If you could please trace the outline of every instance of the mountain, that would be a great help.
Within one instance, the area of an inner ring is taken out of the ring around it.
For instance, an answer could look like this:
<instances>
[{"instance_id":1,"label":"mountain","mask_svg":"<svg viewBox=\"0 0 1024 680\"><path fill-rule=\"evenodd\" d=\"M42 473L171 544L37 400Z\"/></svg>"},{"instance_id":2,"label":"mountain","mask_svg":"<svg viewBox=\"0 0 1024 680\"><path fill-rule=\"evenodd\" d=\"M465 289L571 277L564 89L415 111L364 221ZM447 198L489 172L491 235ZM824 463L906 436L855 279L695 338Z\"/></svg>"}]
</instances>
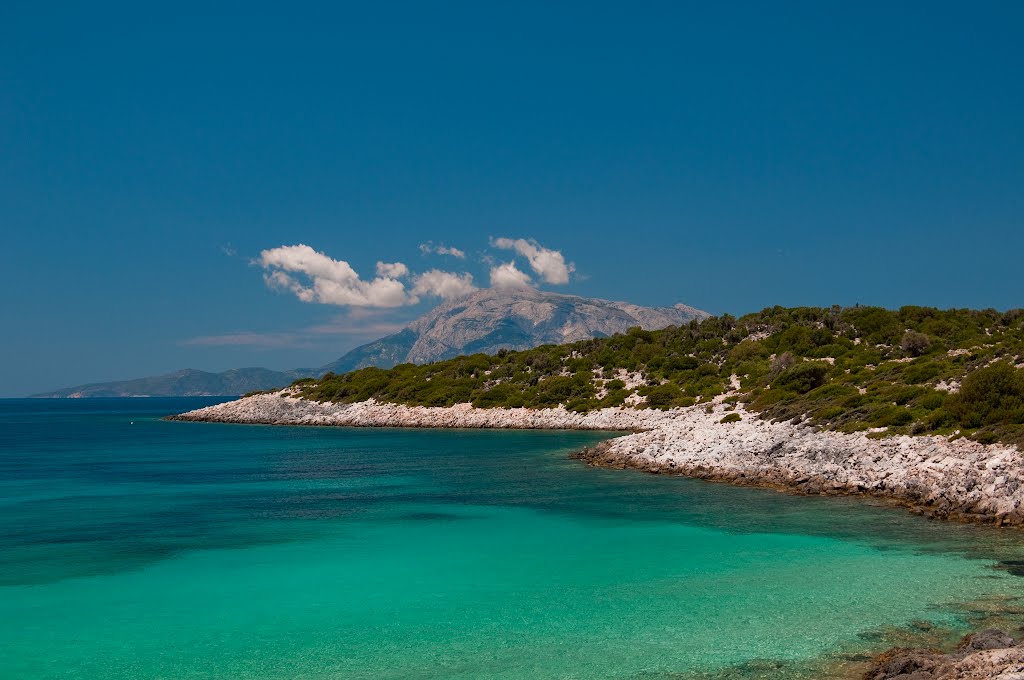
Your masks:
<instances>
[{"instance_id":1,"label":"mountain","mask_svg":"<svg viewBox=\"0 0 1024 680\"><path fill-rule=\"evenodd\" d=\"M401 363L427 363L465 354L481 353L492 354L502 349L522 350L545 344L561 344L589 338L611 336L637 326L650 330L685 324L692 320L709 317L706 312L681 304L670 307L648 308L629 303L587 298L531 289L490 289L479 291L469 296L442 304L397 333L354 349L320 370L341 373L369 366L388 368Z\"/></svg>"},{"instance_id":2,"label":"mountain","mask_svg":"<svg viewBox=\"0 0 1024 680\"><path fill-rule=\"evenodd\" d=\"M492 354L501 349L527 349L545 344L559 344L595 337L607 337L636 326L653 330L708 317L706 312L681 304L670 307L649 308L628 303L586 298L531 289L495 289L491 288L438 306L399 332L353 349L337 360L317 369L274 371L263 368L234 369L219 373L187 369L165 375L122 381L82 385L34 395L43 398L236 395L285 386L299 378L322 375L327 372L342 373L369 366L389 368L402 363L429 363L463 354L482 353Z\"/></svg>"},{"instance_id":3,"label":"mountain","mask_svg":"<svg viewBox=\"0 0 1024 680\"><path fill-rule=\"evenodd\" d=\"M277 371L256 367L229 370L217 374L188 368L164 375L121 381L87 384L34 395L41 398L114 397L171 396L205 396L238 395L253 391L270 389L286 385L299 378L315 375L317 371L309 370Z\"/></svg>"}]
</instances>

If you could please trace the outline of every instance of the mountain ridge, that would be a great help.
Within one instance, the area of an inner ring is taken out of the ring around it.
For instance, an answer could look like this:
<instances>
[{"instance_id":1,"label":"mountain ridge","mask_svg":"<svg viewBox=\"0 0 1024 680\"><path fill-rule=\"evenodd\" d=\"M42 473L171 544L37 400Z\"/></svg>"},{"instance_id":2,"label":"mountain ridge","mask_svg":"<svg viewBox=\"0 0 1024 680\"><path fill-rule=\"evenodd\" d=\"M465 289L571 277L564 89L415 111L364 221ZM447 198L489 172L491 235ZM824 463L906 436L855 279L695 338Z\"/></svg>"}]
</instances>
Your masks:
<instances>
[{"instance_id":1,"label":"mountain ridge","mask_svg":"<svg viewBox=\"0 0 1024 680\"><path fill-rule=\"evenodd\" d=\"M336 360L316 369L298 369L279 371L258 367L242 368L219 372L184 369L166 374L127 380L91 383L30 395L39 398L125 397L160 396L232 396L284 386L299 378L320 376L328 372L342 373L370 366L389 368L402 363L430 363L463 354L485 353L492 354L502 349L521 350L547 344L559 344L596 337L607 337L638 326L646 330L654 330L708 317L707 312L682 304L669 307L646 307L634 304L523 288L510 290L489 288L440 304L398 332L352 349Z\"/></svg>"},{"instance_id":2,"label":"mountain ridge","mask_svg":"<svg viewBox=\"0 0 1024 680\"><path fill-rule=\"evenodd\" d=\"M482 353L492 354L502 349L521 350L545 344L560 344L596 337L607 337L637 326L649 331L708 317L706 312L683 304L667 307L645 307L635 304L528 289L504 290L491 288L441 304L397 333L356 348L322 368L337 374L370 366L389 368L400 363L429 363L464 354Z\"/></svg>"}]
</instances>

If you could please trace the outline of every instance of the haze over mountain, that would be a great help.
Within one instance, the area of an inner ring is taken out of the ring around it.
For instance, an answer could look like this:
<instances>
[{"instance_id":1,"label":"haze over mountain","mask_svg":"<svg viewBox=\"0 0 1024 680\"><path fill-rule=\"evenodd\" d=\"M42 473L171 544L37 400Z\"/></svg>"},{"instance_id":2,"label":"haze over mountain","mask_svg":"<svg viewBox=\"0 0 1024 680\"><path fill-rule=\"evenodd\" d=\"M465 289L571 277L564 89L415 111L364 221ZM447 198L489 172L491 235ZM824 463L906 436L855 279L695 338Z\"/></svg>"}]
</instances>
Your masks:
<instances>
[{"instance_id":1,"label":"haze over mountain","mask_svg":"<svg viewBox=\"0 0 1024 680\"><path fill-rule=\"evenodd\" d=\"M240 368L217 373L186 369L163 375L129 380L81 385L33 395L45 398L234 395L284 386L301 377L318 376L328 372L342 373L370 366L389 368L401 363L426 363L465 354L480 353L492 354L502 349L522 350L545 344L559 344L594 337L612 336L637 325L650 331L707 317L707 312L685 305L651 308L628 303L587 298L520 287L483 289L465 297L443 303L415 321L399 332L353 349L338 359L318 369L275 371L263 368Z\"/></svg>"}]
</instances>

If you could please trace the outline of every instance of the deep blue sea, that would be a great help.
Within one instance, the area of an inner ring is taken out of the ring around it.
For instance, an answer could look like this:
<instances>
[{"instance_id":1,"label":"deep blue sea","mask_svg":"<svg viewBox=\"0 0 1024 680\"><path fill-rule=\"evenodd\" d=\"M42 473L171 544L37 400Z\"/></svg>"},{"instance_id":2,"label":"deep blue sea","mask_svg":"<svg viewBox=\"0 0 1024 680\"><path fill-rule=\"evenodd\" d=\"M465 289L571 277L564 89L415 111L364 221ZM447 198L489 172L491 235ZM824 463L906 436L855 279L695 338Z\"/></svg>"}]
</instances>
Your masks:
<instances>
[{"instance_id":1,"label":"deep blue sea","mask_svg":"<svg viewBox=\"0 0 1024 680\"><path fill-rule=\"evenodd\" d=\"M567 458L568 452L606 437L596 433L270 427L168 422L163 416L220 401L216 399L0 400L0 678L760 678L815 677L920 630L955 637L987 612L1011 620L1024 592L1024 579L1002 566L1024 558L1022 533L927 520L855 499L804 497L629 471L593 469Z\"/></svg>"}]
</instances>

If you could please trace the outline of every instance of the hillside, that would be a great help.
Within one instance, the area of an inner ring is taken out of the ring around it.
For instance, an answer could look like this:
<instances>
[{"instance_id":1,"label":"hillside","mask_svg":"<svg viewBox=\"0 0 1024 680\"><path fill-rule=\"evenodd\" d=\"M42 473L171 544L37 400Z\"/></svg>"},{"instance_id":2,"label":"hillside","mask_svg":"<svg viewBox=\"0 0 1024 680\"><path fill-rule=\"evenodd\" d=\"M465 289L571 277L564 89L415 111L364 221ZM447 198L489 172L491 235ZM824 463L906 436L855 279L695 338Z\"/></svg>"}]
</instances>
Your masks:
<instances>
[{"instance_id":1,"label":"hillside","mask_svg":"<svg viewBox=\"0 0 1024 680\"><path fill-rule=\"evenodd\" d=\"M771 420L807 420L813 425L844 432L868 431L872 436L934 433L1024 444L1024 310L1001 312L904 307L897 311L869 307L791 308L774 307L738 319L727 315L652 332L634 328L621 335L519 351L500 350L495 356L477 354L426 365L402 364L390 370L371 368L296 382L300 395L309 399L350 403L369 399L410 405L445 406L468 402L480 407L552 407L561 404L579 413L610 406L665 409L715 401L741 405Z\"/></svg>"},{"instance_id":2,"label":"hillside","mask_svg":"<svg viewBox=\"0 0 1024 680\"><path fill-rule=\"evenodd\" d=\"M320 370L342 373L370 366L388 368L403 363L422 364L474 353L494 354L500 350L523 350L546 344L560 344L621 333L632 327L658 329L707 317L706 312L682 304L671 307L650 308L628 303L574 296L527 288L509 290L490 288L440 305L395 334L357 348Z\"/></svg>"},{"instance_id":3,"label":"hillside","mask_svg":"<svg viewBox=\"0 0 1024 680\"><path fill-rule=\"evenodd\" d=\"M132 397L163 396L216 396L237 395L253 391L270 389L284 385L300 377L312 375L312 371L274 371L263 368L244 368L215 373L191 369L186 369L163 375L120 381L87 384L33 395L38 398Z\"/></svg>"}]
</instances>

